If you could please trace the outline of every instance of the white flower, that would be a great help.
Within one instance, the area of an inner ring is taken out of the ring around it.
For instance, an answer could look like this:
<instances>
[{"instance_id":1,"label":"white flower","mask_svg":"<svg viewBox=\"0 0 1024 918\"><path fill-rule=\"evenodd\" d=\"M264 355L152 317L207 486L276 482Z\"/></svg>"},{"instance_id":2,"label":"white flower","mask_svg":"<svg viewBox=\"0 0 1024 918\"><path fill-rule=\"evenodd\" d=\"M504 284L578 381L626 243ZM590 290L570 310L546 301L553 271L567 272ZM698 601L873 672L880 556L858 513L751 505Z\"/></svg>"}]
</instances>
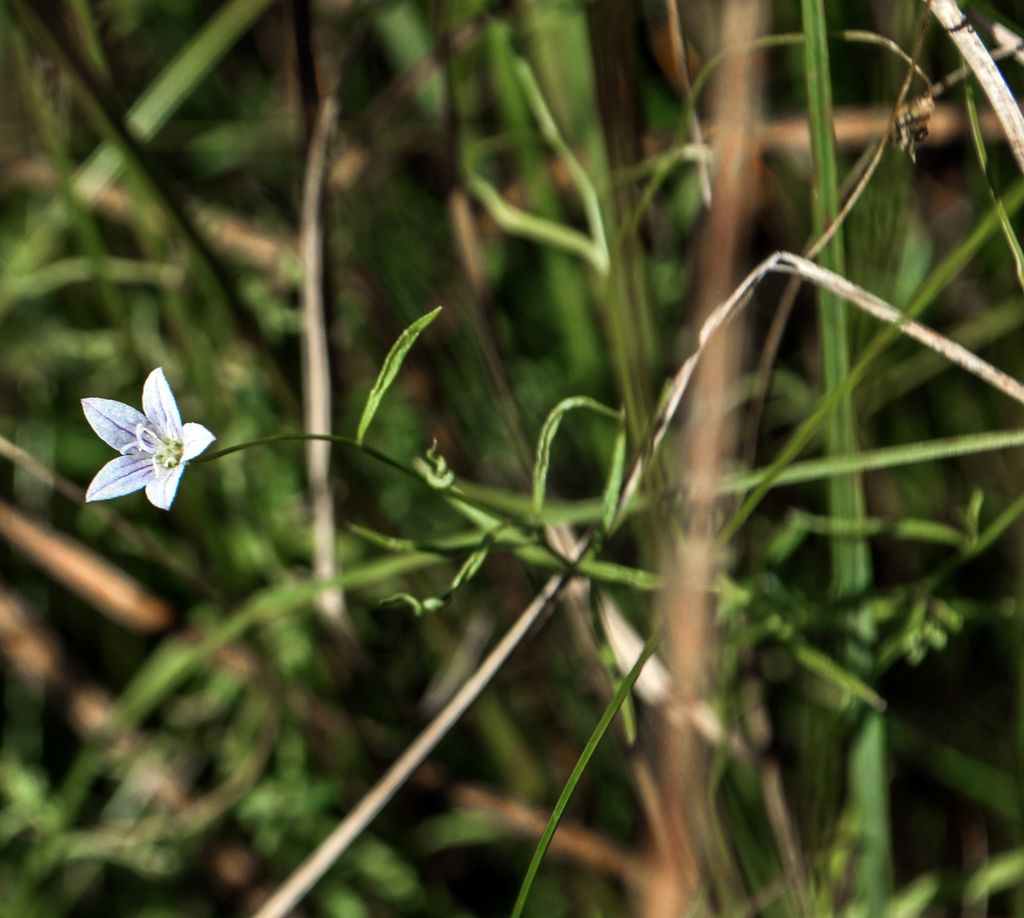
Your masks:
<instances>
[{"instance_id":1,"label":"white flower","mask_svg":"<svg viewBox=\"0 0 1024 918\"><path fill-rule=\"evenodd\" d=\"M85 416L98 437L123 455L106 464L93 479L86 495L86 501L110 499L131 493L143 487L150 502L161 509L169 509L174 499L180 477L187 462L200 454L216 439L210 431L198 423L182 424L176 402L161 368L156 368L147 378L143 392L144 415L127 404L114 400L99 398L81 399Z\"/></svg>"}]
</instances>

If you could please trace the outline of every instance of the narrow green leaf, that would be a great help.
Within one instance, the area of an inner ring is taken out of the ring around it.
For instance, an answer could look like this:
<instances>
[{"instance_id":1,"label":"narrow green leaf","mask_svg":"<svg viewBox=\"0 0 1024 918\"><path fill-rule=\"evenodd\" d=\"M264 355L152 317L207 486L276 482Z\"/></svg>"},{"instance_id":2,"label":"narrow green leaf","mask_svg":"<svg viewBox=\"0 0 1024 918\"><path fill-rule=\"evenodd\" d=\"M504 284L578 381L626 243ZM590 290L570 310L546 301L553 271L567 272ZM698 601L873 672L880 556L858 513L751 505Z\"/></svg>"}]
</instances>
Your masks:
<instances>
[{"instance_id":1,"label":"narrow green leaf","mask_svg":"<svg viewBox=\"0 0 1024 918\"><path fill-rule=\"evenodd\" d=\"M271 0L233 0L220 8L138 99L128 112L127 125L132 133L140 140L151 139L183 102L208 75L227 52L254 23L270 4Z\"/></svg>"},{"instance_id":2,"label":"narrow green leaf","mask_svg":"<svg viewBox=\"0 0 1024 918\"><path fill-rule=\"evenodd\" d=\"M927 739L905 723L889 717L889 734L894 752L903 759L913 762L932 778L968 800L986 808L1003 819L1015 823L1019 817L1017 782L1014 776L955 748Z\"/></svg>"},{"instance_id":3,"label":"narrow green leaf","mask_svg":"<svg viewBox=\"0 0 1024 918\"><path fill-rule=\"evenodd\" d=\"M150 141L237 41L253 24L270 4L271 0L232 0L222 7L182 49L129 109L125 116L125 127L137 141ZM4 269L5 276L30 270L46 261L52 255L60 234L70 217L62 202L58 201L49 206L33 232L21 242L9 258ZM108 141L99 146L75 175L74 185L76 193L87 203L91 203L123 171L122 151Z\"/></svg>"},{"instance_id":4,"label":"narrow green leaf","mask_svg":"<svg viewBox=\"0 0 1024 918\"><path fill-rule=\"evenodd\" d=\"M791 513L790 525L799 530L816 534L842 538L866 538L874 536L888 536L894 538L935 543L963 547L967 542L969 537L967 533L954 527L930 520L909 518L892 520L866 517L860 520L819 516L797 510Z\"/></svg>"},{"instance_id":5,"label":"narrow green leaf","mask_svg":"<svg viewBox=\"0 0 1024 918\"><path fill-rule=\"evenodd\" d=\"M552 220L532 214L512 204L491 184L473 171L467 150L467 162L464 168L467 185L498 225L509 234L529 239L544 245L550 245L581 257L597 270L603 265L590 237L572 228Z\"/></svg>"},{"instance_id":6,"label":"narrow green leaf","mask_svg":"<svg viewBox=\"0 0 1024 918\"><path fill-rule=\"evenodd\" d=\"M972 875L965 888L964 897L965 903L971 904L976 903L987 897L1024 882L1024 848L1016 848L992 857Z\"/></svg>"},{"instance_id":7,"label":"narrow green leaf","mask_svg":"<svg viewBox=\"0 0 1024 918\"><path fill-rule=\"evenodd\" d=\"M578 396L565 399L556 406L548 416L544 424L538 441L537 454L533 475L533 511L538 518L542 512L549 467L551 446L563 418L568 411L579 408L586 408L612 418L619 418L618 413L593 399L585 396Z\"/></svg>"},{"instance_id":8,"label":"narrow green leaf","mask_svg":"<svg viewBox=\"0 0 1024 918\"><path fill-rule=\"evenodd\" d=\"M514 60L514 70L533 113L538 122L543 136L564 164L583 201L593 248L595 267L599 274L607 275L610 265L610 258L607 240L597 192L591 180L568 145L564 141L552 116L531 68L525 59L519 57Z\"/></svg>"},{"instance_id":9,"label":"narrow green leaf","mask_svg":"<svg viewBox=\"0 0 1024 918\"><path fill-rule=\"evenodd\" d=\"M887 703L870 686L835 662L831 657L806 644L795 644L791 647L795 658L807 669L822 678L839 686L852 695L862 700L878 711L884 711Z\"/></svg>"},{"instance_id":10,"label":"narrow green leaf","mask_svg":"<svg viewBox=\"0 0 1024 918\"><path fill-rule=\"evenodd\" d=\"M590 738L557 802L532 859L510 918L520 918L542 860L573 792L599 743L640 675L648 659L653 655L661 638L660 632L655 632L648 641L629 674L620 682L610 703Z\"/></svg>"},{"instance_id":11,"label":"narrow green leaf","mask_svg":"<svg viewBox=\"0 0 1024 918\"><path fill-rule=\"evenodd\" d=\"M934 899L940 888L941 884L939 877L934 873L927 873L918 877L897 893L890 901L886 918L919 918Z\"/></svg>"},{"instance_id":12,"label":"narrow green leaf","mask_svg":"<svg viewBox=\"0 0 1024 918\"><path fill-rule=\"evenodd\" d=\"M421 617L424 610L423 604L415 597L408 593L402 592L393 595L381 600L379 604L382 607L389 607L408 606L412 611L415 617Z\"/></svg>"},{"instance_id":13,"label":"narrow green leaf","mask_svg":"<svg viewBox=\"0 0 1024 918\"><path fill-rule=\"evenodd\" d=\"M579 573L607 583L616 583L630 586L641 591L653 591L661 588L663 581L659 575L641 569L633 568L609 562L590 559L584 559L575 567Z\"/></svg>"},{"instance_id":14,"label":"narrow green leaf","mask_svg":"<svg viewBox=\"0 0 1024 918\"><path fill-rule=\"evenodd\" d=\"M938 876L933 873L926 873L917 878L893 896L889 901L883 918L916 918L925 912L939 891L941 884ZM869 918L866 902L860 901L852 904L843 913L845 918Z\"/></svg>"},{"instance_id":15,"label":"narrow green leaf","mask_svg":"<svg viewBox=\"0 0 1024 918\"><path fill-rule=\"evenodd\" d=\"M983 433L916 443L796 463L772 476L776 466L724 477L719 486L720 493L737 493L768 484L771 488L822 479L836 475L883 469L965 455L1024 446L1024 429Z\"/></svg>"},{"instance_id":16,"label":"narrow green leaf","mask_svg":"<svg viewBox=\"0 0 1024 918\"><path fill-rule=\"evenodd\" d=\"M400 336L388 354L378 377L368 397L357 431L356 442L361 446L366 431L374 416L386 391L394 380L407 354L419 335L439 314L442 307L438 307L431 312L423 316L407 328Z\"/></svg>"},{"instance_id":17,"label":"narrow green leaf","mask_svg":"<svg viewBox=\"0 0 1024 918\"><path fill-rule=\"evenodd\" d=\"M347 528L354 534L377 546L393 552L407 552L420 550L413 540L391 537L355 523L350 523Z\"/></svg>"},{"instance_id":18,"label":"narrow green leaf","mask_svg":"<svg viewBox=\"0 0 1024 918\"><path fill-rule=\"evenodd\" d=\"M899 334L899 330L890 326L879 331L863 351L860 359L838 389L823 396L815 410L799 427L779 453L768 474L756 487L755 492L747 497L723 529L721 539L726 541L742 526L772 486L777 477L797 456L840 401L864 379L875 360ZM999 214L994 207L977 223L968 236L924 280L906 309L908 318L916 318L933 302L1000 226ZM1001 198L1006 214L1013 216L1024 204L1024 178L1020 178Z\"/></svg>"},{"instance_id":19,"label":"narrow green leaf","mask_svg":"<svg viewBox=\"0 0 1024 918\"><path fill-rule=\"evenodd\" d=\"M616 522L616 512L622 489L626 455L626 433L624 427L616 437L609 474L603 496L601 522L603 532L606 536L610 534Z\"/></svg>"},{"instance_id":20,"label":"narrow green leaf","mask_svg":"<svg viewBox=\"0 0 1024 918\"><path fill-rule=\"evenodd\" d=\"M466 559L450 585L442 593L439 598L446 601L461 585L473 577L478 572L494 545L498 534L493 530L487 534L478 548Z\"/></svg>"},{"instance_id":21,"label":"narrow green leaf","mask_svg":"<svg viewBox=\"0 0 1024 918\"><path fill-rule=\"evenodd\" d=\"M1014 258L1018 283L1024 289L1024 253L1000 198L994 191L988 167L988 158L974 99L972 86L968 81L965 92L972 135L977 156L998 216L1003 234Z\"/></svg>"}]
</instances>

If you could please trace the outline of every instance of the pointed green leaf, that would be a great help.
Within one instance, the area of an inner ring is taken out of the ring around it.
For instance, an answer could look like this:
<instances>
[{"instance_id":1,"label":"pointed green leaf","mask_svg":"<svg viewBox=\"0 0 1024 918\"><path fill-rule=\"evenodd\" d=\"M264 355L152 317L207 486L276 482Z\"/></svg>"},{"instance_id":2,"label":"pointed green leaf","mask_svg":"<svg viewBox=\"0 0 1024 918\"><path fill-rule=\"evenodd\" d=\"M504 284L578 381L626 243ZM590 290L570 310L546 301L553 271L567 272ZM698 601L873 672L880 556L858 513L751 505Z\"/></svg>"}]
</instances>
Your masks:
<instances>
[{"instance_id":1,"label":"pointed green leaf","mask_svg":"<svg viewBox=\"0 0 1024 918\"><path fill-rule=\"evenodd\" d=\"M839 686L854 696L864 701L878 711L884 711L887 703L868 685L838 664L829 656L807 645L797 644L791 648L795 657L804 667L822 678Z\"/></svg>"},{"instance_id":2,"label":"pointed green leaf","mask_svg":"<svg viewBox=\"0 0 1024 918\"><path fill-rule=\"evenodd\" d=\"M614 446L610 470L602 501L602 528L606 536L610 533L616 521L616 515L622 487L626 454L626 434L623 427L619 432Z\"/></svg>"},{"instance_id":3,"label":"pointed green leaf","mask_svg":"<svg viewBox=\"0 0 1024 918\"><path fill-rule=\"evenodd\" d=\"M386 358L379 375L369 395L357 430L356 441L361 445L366 431L374 416L386 391L394 380L407 354L419 335L440 313L442 307L438 308L423 316L407 328L396 341Z\"/></svg>"}]
</instances>

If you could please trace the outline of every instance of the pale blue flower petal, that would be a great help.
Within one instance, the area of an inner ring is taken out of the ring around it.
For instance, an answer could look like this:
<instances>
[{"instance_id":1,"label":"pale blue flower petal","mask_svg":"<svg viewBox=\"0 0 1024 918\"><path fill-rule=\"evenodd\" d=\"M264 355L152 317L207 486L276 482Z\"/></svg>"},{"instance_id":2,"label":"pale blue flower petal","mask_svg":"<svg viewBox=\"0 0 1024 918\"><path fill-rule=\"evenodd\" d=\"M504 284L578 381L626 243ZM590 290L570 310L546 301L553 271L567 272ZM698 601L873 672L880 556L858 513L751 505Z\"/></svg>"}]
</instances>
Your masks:
<instances>
[{"instance_id":1,"label":"pale blue flower petal","mask_svg":"<svg viewBox=\"0 0 1024 918\"><path fill-rule=\"evenodd\" d=\"M202 453L216 438L206 427L196 423L182 425L177 405L162 369L157 367L147 378L143 393L144 415L122 402L95 398L83 399L83 409L90 424L102 439L122 453L121 457L110 462L100 470L90 486L86 500L96 500L118 497L145 487L150 503L162 509L169 509L174 499L182 472L187 462Z\"/></svg>"},{"instance_id":2,"label":"pale blue flower petal","mask_svg":"<svg viewBox=\"0 0 1024 918\"><path fill-rule=\"evenodd\" d=\"M146 417L131 406L115 400L100 398L84 398L82 402L83 410L89 423L98 436L105 442L122 453L137 443L137 432L139 423L147 428L151 426Z\"/></svg>"},{"instance_id":3,"label":"pale blue flower petal","mask_svg":"<svg viewBox=\"0 0 1024 918\"><path fill-rule=\"evenodd\" d=\"M145 383L143 393L143 408L147 417L158 430L163 439L181 440L182 430L180 414L174 397L161 367L151 372Z\"/></svg>"},{"instance_id":4,"label":"pale blue flower petal","mask_svg":"<svg viewBox=\"0 0 1024 918\"><path fill-rule=\"evenodd\" d=\"M184 463L166 474L150 481L146 486L146 496L153 505L161 509L169 510L174 499L180 478L184 469Z\"/></svg>"},{"instance_id":5,"label":"pale blue flower petal","mask_svg":"<svg viewBox=\"0 0 1024 918\"><path fill-rule=\"evenodd\" d=\"M205 450L216 438L209 430L202 425L194 422L188 422L183 425L183 453L182 458L184 462L193 459Z\"/></svg>"},{"instance_id":6,"label":"pale blue flower petal","mask_svg":"<svg viewBox=\"0 0 1024 918\"><path fill-rule=\"evenodd\" d=\"M145 486L155 478L156 474L152 456L145 454L124 455L112 460L102 467L91 483L86 495L86 501L104 500L127 495Z\"/></svg>"}]
</instances>

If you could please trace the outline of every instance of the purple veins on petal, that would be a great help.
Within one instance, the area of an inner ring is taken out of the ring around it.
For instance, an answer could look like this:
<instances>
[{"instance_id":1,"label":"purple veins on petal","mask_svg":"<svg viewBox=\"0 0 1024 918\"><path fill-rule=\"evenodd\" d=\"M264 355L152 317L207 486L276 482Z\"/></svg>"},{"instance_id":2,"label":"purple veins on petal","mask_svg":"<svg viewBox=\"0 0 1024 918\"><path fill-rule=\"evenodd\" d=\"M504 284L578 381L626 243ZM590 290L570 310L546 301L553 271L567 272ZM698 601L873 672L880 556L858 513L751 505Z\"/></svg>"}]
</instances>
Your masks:
<instances>
[{"instance_id":1,"label":"purple veins on petal","mask_svg":"<svg viewBox=\"0 0 1024 918\"><path fill-rule=\"evenodd\" d=\"M146 495L151 504L161 509L168 510L173 502L181 475L184 469L183 464L163 475L155 478L146 484Z\"/></svg>"},{"instance_id":2,"label":"purple veins on petal","mask_svg":"<svg viewBox=\"0 0 1024 918\"><path fill-rule=\"evenodd\" d=\"M148 454L122 455L105 464L92 480L86 495L86 501L103 500L123 496L145 487L156 475L152 456Z\"/></svg>"},{"instance_id":3,"label":"purple veins on petal","mask_svg":"<svg viewBox=\"0 0 1024 918\"><path fill-rule=\"evenodd\" d=\"M133 446L137 446L137 433L140 423L144 427L150 426L146 416L130 406L115 400L100 398L84 398L82 404L84 413L91 427L104 442L123 453Z\"/></svg>"},{"instance_id":4,"label":"purple veins on petal","mask_svg":"<svg viewBox=\"0 0 1024 918\"><path fill-rule=\"evenodd\" d=\"M182 427L179 410L162 368L156 368L149 375L145 383L143 393L143 408L147 417L157 428L160 434L165 438L181 439Z\"/></svg>"},{"instance_id":5,"label":"purple veins on petal","mask_svg":"<svg viewBox=\"0 0 1024 918\"><path fill-rule=\"evenodd\" d=\"M187 462L202 453L216 438L207 428L197 423L182 424L176 402L162 369L158 368L150 373L144 385L143 396L144 414L121 402L99 398L82 399L83 410L91 426L104 442L121 452L122 456L107 463L93 479L86 496L89 501L120 497L145 487L148 499L156 508L169 509L174 499L182 472Z\"/></svg>"}]
</instances>

